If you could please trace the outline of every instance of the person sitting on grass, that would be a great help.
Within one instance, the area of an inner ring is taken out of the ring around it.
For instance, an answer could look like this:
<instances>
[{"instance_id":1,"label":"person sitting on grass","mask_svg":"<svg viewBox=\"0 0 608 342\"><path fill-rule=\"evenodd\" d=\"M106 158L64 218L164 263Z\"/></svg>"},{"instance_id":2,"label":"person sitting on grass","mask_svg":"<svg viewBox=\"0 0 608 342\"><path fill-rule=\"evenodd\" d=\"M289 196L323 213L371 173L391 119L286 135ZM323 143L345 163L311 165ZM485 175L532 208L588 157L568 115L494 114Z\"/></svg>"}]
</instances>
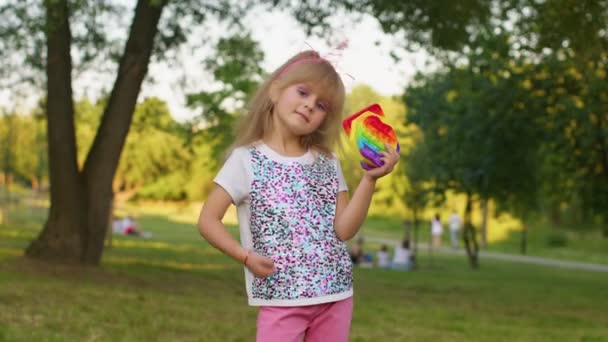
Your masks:
<instances>
[{"instance_id":1,"label":"person sitting on grass","mask_svg":"<svg viewBox=\"0 0 608 342\"><path fill-rule=\"evenodd\" d=\"M389 268L391 264L389 250L388 252L388 247L384 244L383 244L380 249L377 253L377 266L380 268Z\"/></svg>"},{"instance_id":2,"label":"person sitting on grass","mask_svg":"<svg viewBox=\"0 0 608 342\"><path fill-rule=\"evenodd\" d=\"M409 240L405 239L401 244L395 247L395 251L393 261L391 267L398 270L409 270L411 267L411 253L409 247Z\"/></svg>"},{"instance_id":3,"label":"person sitting on grass","mask_svg":"<svg viewBox=\"0 0 608 342\"><path fill-rule=\"evenodd\" d=\"M119 219L114 220L113 225L113 231L120 234L148 238L152 236L151 232L146 232L142 231L136 221L131 215L127 215L125 218Z\"/></svg>"}]
</instances>

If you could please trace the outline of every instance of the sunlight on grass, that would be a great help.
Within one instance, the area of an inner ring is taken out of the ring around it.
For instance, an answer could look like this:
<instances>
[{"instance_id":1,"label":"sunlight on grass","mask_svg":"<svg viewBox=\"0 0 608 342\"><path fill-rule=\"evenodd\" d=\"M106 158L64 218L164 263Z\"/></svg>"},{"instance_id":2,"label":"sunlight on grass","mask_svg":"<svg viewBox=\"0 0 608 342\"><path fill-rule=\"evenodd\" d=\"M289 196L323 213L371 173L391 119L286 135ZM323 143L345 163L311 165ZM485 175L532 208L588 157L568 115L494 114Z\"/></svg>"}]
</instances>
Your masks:
<instances>
[{"instance_id":1,"label":"sunlight on grass","mask_svg":"<svg viewBox=\"0 0 608 342\"><path fill-rule=\"evenodd\" d=\"M124 216L130 214L137 216L144 215L156 215L165 216L172 221L182 223L195 225L198 219L200 211L204 203L203 202L183 203L161 202L150 202L146 201L135 204L129 203L123 205L116 208L115 212L117 216ZM238 224L236 209L234 206L230 206L223 220L224 224L231 225Z\"/></svg>"},{"instance_id":2,"label":"sunlight on grass","mask_svg":"<svg viewBox=\"0 0 608 342\"><path fill-rule=\"evenodd\" d=\"M241 266L234 264L234 265L223 263L225 264L217 263L201 264L167 261L153 261L136 258L104 257L103 259L104 263L137 266L137 265L152 266L174 269L186 271L195 270L217 270L234 269Z\"/></svg>"},{"instance_id":3,"label":"sunlight on grass","mask_svg":"<svg viewBox=\"0 0 608 342\"><path fill-rule=\"evenodd\" d=\"M13 238L23 238L32 239L36 236L33 232L20 230L8 229L0 229L0 236L8 237Z\"/></svg>"},{"instance_id":4,"label":"sunlight on grass","mask_svg":"<svg viewBox=\"0 0 608 342\"><path fill-rule=\"evenodd\" d=\"M217 250L207 248L202 250L200 246L196 246L184 244L171 244L163 242L146 241L126 240L121 240L117 239L112 242L112 247L129 248L138 248L151 249L164 250L178 252L183 252L194 253L204 255L218 255L221 253Z\"/></svg>"},{"instance_id":5,"label":"sunlight on grass","mask_svg":"<svg viewBox=\"0 0 608 342\"><path fill-rule=\"evenodd\" d=\"M6 248L0 247L0 255L7 256L23 256L24 254L24 250L15 248Z\"/></svg>"}]
</instances>

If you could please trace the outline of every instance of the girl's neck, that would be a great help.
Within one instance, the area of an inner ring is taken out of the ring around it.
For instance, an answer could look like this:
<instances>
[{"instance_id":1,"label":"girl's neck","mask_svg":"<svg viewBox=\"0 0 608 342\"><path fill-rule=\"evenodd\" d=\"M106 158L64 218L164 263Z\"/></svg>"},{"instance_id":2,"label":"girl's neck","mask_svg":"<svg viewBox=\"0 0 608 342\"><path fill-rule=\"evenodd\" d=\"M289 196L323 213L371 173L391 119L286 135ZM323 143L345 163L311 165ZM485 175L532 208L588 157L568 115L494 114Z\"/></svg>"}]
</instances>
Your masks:
<instances>
[{"instance_id":1,"label":"girl's neck","mask_svg":"<svg viewBox=\"0 0 608 342\"><path fill-rule=\"evenodd\" d=\"M262 141L276 152L283 156L290 157L295 157L300 156L307 152L307 148L301 144L299 137L295 136L285 136L275 132L265 135Z\"/></svg>"}]
</instances>

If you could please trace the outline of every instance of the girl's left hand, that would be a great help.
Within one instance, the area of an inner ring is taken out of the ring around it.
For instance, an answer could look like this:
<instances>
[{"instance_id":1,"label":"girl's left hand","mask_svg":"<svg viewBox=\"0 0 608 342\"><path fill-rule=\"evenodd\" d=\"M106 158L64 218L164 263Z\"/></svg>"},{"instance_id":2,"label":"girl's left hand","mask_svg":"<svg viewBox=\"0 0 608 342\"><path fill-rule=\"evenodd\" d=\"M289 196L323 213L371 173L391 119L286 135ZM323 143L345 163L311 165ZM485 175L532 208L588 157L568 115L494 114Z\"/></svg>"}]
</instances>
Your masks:
<instances>
[{"instance_id":1,"label":"girl's left hand","mask_svg":"<svg viewBox=\"0 0 608 342\"><path fill-rule=\"evenodd\" d=\"M385 145L387 152L380 152L384 156L380 159L385 163L382 166L366 171L365 176L371 178L372 180L376 180L390 173L394 168L400 158L399 154L393 148L386 144Z\"/></svg>"}]
</instances>

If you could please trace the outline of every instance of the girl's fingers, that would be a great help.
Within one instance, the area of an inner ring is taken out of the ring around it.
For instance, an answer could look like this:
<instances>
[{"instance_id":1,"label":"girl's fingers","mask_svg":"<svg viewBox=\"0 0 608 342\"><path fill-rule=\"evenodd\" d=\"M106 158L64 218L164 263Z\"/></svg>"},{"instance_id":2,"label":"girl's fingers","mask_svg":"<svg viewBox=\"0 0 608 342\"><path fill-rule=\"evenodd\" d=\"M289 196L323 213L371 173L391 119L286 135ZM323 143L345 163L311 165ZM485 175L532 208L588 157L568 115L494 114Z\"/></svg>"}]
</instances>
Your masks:
<instances>
[{"instance_id":1,"label":"girl's fingers","mask_svg":"<svg viewBox=\"0 0 608 342\"><path fill-rule=\"evenodd\" d=\"M383 166L386 166L391 169L397 163L398 159L396 159L394 155L388 155L382 158L381 158L384 163Z\"/></svg>"},{"instance_id":2,"label":"girl's fingers","mask_svg":"<svg viewBox=\"0 0 608 342\"><path fill-rule=\"evenodd\" d=\"M381 151L380 154L384 157L392 157L390 158L396 160L395 162L399 160L399 155L396 150L389 145L385 143L384 145L386 150L385 151Z\"/></svg>"},{"instance_id":3,"label":"girl's fingers","mask_svg":"<svg viewBox=\"0 0 608 342\"><path fill-rule=\"evenodd\" d=\"M389 174L392 169L392 167L390 164L386 159L383 166L379 168L379 173L383 175Z\"/></svg>"}]
</instances>

